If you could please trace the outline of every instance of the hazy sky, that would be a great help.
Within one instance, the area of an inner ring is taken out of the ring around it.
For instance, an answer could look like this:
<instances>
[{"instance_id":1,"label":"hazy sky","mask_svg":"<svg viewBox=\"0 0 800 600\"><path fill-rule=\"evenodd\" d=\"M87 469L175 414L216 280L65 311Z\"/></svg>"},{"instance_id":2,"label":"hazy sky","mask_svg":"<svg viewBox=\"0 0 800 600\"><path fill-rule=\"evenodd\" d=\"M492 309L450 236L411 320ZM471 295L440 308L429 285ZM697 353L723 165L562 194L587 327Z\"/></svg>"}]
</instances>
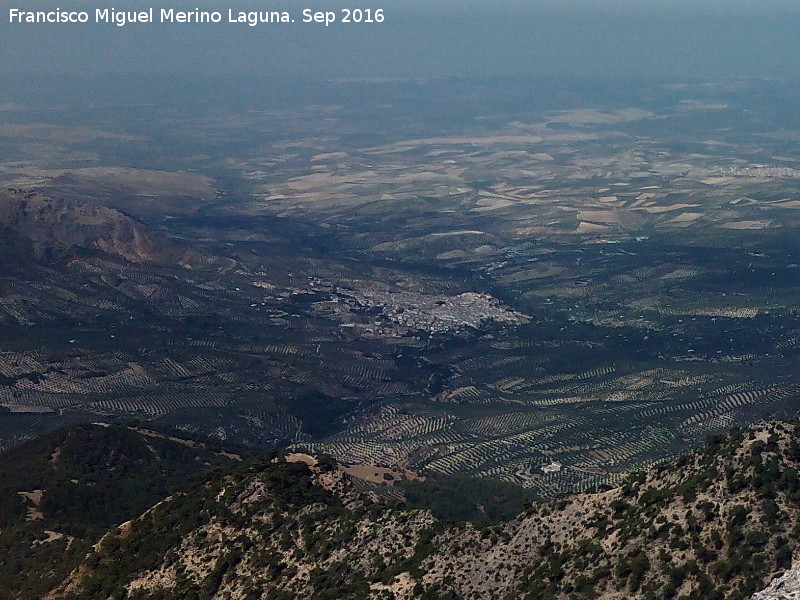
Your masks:
<instances>
[{"instance_id":1,"label":"hazy sky","mask_svg":"<svg viewBox=\"0 0 800 600\"><path fill-rule=\"evenodd\" d=\"M794 76L800 74L800 4L794 0L635 0L528 0L460 1L372 0L360 2L323 1L235 0L166 0L114 2L93 1L3 0L0 15L0 72L37 72L100 73L111 72L231 72L263 75L420 77L560 74L621 77L650 75L671 77ZM288 10L296 20L294 24L247 25L132 25L121 28L111 25L9 25L9 9L42 10L58 6L63 10L95 9L121 5L163 8L220 10L226 17L229 6L255 10ZM384 24L323 26L301 23L303 7L336 10L343 6L383 9L386 17Z\"/></svg>"}]
</instances>

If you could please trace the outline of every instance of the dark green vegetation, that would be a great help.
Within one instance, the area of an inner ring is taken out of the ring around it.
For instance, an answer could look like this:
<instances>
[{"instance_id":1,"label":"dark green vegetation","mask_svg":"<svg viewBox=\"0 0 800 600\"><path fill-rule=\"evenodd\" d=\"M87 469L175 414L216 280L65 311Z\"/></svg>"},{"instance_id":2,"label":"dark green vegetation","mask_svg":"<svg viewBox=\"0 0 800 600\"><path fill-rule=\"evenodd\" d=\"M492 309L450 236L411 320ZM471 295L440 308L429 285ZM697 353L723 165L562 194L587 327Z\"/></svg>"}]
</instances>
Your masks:
<instances>
[{"instance_id":1,"label":"dark green vegetation","mask_svg":"<svg viewBox=\"0 0 800 600\"><path fill-rule=\"evenodd\" d=\"M129 520L170 494L187 486L190 481L214 467L229 465L234 460L221 454L226 447L217 442L201 441L153 430L120 425L105 426L87 425L69 428L63 428L0 454L0 599L37 600L73 569L90 548L111 526Z\"/></svg>"},{"instance_id":2,"label":"dark green vegetation","mask_svg":"<svg viewBox=\"0 0 800 600\"><path fill-rule=\"evenodd\" d=\"M472 521L477 524L509 520L520 514L528 505L540 500L534 493L517 485L489 479L478 479L464 475L448 475L433 474L424 481L414 481L404 480L396 482L395 486L402 490L405 501L409 507L427 509L439 520Z\"/></svg>"},{"instance_id":3,"label":"dark green vegetation","mask_svg":"<svg viewBox=\"0 0 800 600\"><path fill-rule=\"evenodd\" d=\"M346 477L327 461L316 466L287 462L276 454L217 473L148 511L129 527L115 528L59 588L54 598L66 600L115 599L220 599L235 595L254 600L264 598L404 598L516 598L528 600L589 600L598 596L642 600L744 600L789 566L800 528L800 423L773 422L715 437L703 449L627 478L621 487L594 494L577 494L534 505L513 521L484 527L437 521L426 511L377 503L353 491Z\"/></svg>"}]
</instances>

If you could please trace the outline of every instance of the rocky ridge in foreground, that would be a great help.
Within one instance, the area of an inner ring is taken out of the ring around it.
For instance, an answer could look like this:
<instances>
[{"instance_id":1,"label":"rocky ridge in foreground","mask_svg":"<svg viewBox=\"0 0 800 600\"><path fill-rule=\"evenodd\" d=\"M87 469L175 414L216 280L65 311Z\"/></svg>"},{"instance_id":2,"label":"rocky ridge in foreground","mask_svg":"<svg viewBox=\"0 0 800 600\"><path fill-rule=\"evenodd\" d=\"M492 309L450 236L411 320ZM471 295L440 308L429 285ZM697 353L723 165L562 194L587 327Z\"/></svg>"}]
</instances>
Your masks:
<instances>
[{"instance_id":1,"label":"rocky ridge in foreground","mask_svg":"<svg viewBox=\"0 0 800 600\"><path fill-rule=\"evenodd\" d=\"M80 567L49 596L52 600L87 598L143 599L390 598L409 600L413 598L638 599L731 600L748 598L790 567L800 525L800 424L770 422L712 439L705 448L641 475L630 476L622 487L591 494L579 494L536 505L512 521L487 526L441 522L428 511L387 504L371 494L356 492L348 476L328 460L276 454L219 474L154 506L142 516L109 532Z\"/></svg>"}]
</instances>

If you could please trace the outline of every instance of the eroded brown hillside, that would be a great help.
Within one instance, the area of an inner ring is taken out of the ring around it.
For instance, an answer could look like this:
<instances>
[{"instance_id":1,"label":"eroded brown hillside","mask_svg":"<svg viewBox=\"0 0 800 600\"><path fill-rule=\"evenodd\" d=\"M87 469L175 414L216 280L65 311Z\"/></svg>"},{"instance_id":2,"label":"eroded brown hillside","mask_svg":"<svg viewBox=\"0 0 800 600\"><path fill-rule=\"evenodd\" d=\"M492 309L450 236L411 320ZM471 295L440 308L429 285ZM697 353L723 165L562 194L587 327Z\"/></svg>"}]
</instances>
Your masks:
<instances>
[{"instance_id":1,"label":"eroded brown hillside","mask_svg":"<svg viewBox=\"0 0 800 600\"><path fill-rule=\"evenodd\" d=\"M12 191L0 193L0 227L6 228L6 234L16 238L22 246L29 245L37 256L49 249L85 247L92 248L136 262L176 263L180 261L185 251L166 237L154 231L144 223L118 210L93 204L49 198L34 191Z\"/></svg>"}]
</instances>

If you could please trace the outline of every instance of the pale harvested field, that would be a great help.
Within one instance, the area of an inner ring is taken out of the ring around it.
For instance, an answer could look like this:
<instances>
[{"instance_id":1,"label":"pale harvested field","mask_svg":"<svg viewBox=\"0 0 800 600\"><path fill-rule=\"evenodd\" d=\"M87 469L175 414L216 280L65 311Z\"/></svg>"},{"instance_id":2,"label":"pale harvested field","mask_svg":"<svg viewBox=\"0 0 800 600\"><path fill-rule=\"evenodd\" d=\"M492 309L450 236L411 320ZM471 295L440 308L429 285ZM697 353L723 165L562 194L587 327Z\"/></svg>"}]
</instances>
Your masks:
<instances>
[{"instance_id":1,"label":"pale harvested field","mask_svg":"<svg viewBox=\"0 0 800 600\"><path fill-rule=\"evenodd\" d=\"M741 221L725 223L719 225L720 228L734 230L754 230L767 228L771 223L770 221L752 220L747 221Z\"/></svg>"},{"instance_id":2,"label":"pale harvested field","mask_svg":"<svg viewBox=\"0 0 800 600\"><path fill-rule=\"evenodd\" d=\"M634 108L626 108L610 112L606 112L595 109L577 109L563 112L549 118L547 122L556 123L563 123L573 125L606 124L620 123L642 119L654 116L652 112L645 110Z\"/></svg>"},{"instance_id":3,"label":"pale harvested field","mask_svg":"<svg viewBox=\"0 0 800 600\"><path fill-rule=\"evenodd\" d=\"M586 222L581 222L575 231L580 234L589 233L601 233L609 230L609 226L594 223Z\"/></svg>"},{"instance_id":4,"label":"pale harvested field","mask_svg":"<svg viewBox=\"0 0 800 600\"><path fill-rule=\"evenodd\" d=\"M141 138L83 127L69 127L38 123L36 124L6 124L0 125L0 137L12 138L16 140L40 140L52 143L82 143L105 139L110 139L122 141L133 141Z\"/></svg>"},{"instance_id":5,"label":"pale harvested field","mask_svg":"<svg viewBox=\"0 0 800 600\"><path fill-rule=\"evenodd\" d=\"M690 212L685 212L675 217L668 222L673 224L684 223L691 223L704 216L704 213Z\"/></svg>"},{"instance_id":6,"label":"pale harvested field","mask_svg":"<svg viewBox=\"0 0 800 600\"><path fill-rule=\"evenodd\" d=\"M658 214L680 210L691 208L696 208L700 206L699 204L676 203L676 204L661 206L649 206L644 208L645 211L651 214Z\"/></svg>"},{"instance_id":7,"label":"pale harvested field","mask_svg":"<svg viewBox=\"0 0 800 600\"><path fill-rule=\"evenodd\" d=\"M619 214L615 211L602 211L582 210L577 213L577 219L581 221L588 221L594 223L618 223L620 220Z\"/></svg>"},{"instance_id":8,"label":"pale harvested field","mask_svg":"<svg viewBox=\"0 0 800 600\"><path fill-rule=\"evenodd\" d=\"M384 483L392 487L396 480L425 481L424 477L413 471L407 469L389 468L380 467L373 465L355 465L345 468L345 471L352 476L367 482L380 484ZM391 476L393 479L387 479L386 476Z\"/></svg>"}]
</instances>

